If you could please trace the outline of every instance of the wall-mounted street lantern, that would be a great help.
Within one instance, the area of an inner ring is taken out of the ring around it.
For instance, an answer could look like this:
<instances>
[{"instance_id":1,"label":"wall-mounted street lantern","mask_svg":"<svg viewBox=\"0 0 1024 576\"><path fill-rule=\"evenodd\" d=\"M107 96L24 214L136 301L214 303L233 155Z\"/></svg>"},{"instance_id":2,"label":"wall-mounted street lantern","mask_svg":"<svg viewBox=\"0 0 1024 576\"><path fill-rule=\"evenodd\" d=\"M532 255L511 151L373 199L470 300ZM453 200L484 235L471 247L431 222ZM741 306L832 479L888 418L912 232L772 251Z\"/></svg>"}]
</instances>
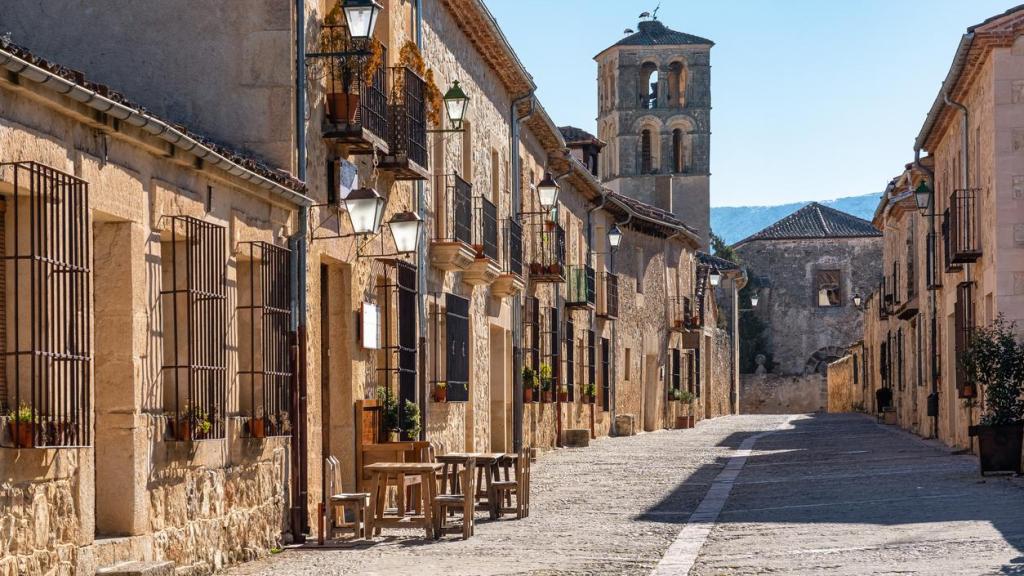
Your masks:
<instances>
[{"instance_id":1,"label":"wall-mounted street lantern","mask_svg":"<svg viewBox=\"0 0 1024 576\"><path fill-rule=\"evenodd\" d=\"M608 233L608 239L611 249L614 250L618 248L621 243L623 235L616 223Z\"/></svg>"},{"instance_id":2,"label":"wall-mounted street lantern","mask_svg":"<svg viewBox=\"0 0 1024 576\"><path fill-rule=\"evenodd\" d=\"M353 229L354 234L359 235L375 234L379 229L384 210L385 200L377 191L371 188L359 188L350 192L344 201Z\"/></svg>"},{"instance_id":3,"label":"wall-mounted street lantern","mask_svg":"<svg viewBox=\"0 0 1024 576\"><path fill-rule=\"evenodd\" d=\"M923 180L914 191L915 198L917 206L921 214L925 214L929 208L933 194L931 188Z\"/></svg>"},{"instance_id":4,"label":"wall-mounted street lantern","mask_svg":"<svg viewBox=\"0 0 1024 576\"><path fill-rule=\"evenodd\" d=\"M861 308L863 302L862 297L859 293L855 293L853 296L852 300L855 307L860 308Z\"/></svg>"},{"instance_id":5,"label":"wall-mounted street lantern","mask_svg":"<svg viewBox=\"0 0 1024 576\"><path fill-rule=\"evenodd\" d=\"M412 212L402 212L393 216L389 223L389 227L391 231L395 245L396 251L399 255L412 253L416 252L421 234L423 223L419 216Z\"/></svg>"},{"instance_id":6,"label":"wall-mounted street lantern","mask_svg":"<svg viewBox=\"0 0 1024 576\"><path fill-rule=\"evenodd\" d=\"M448 115L452 130L461 131L463 122L468 105L469 98L462 89L457 79L443 96L444 102Z\"/></svg>"},{"instance_id":7,"label":"wall-mounted street lantern","mask_svg":"<svg viewBox=\"0 0 1024 576\"><path fill-rule=\"evenodd\" d=\"M720 285L722 276L717 268L712 268L709 277L710 283L712 287L716 287Z\"/></svg>"},{"instance_id":8,"label":"wall-mounted street lantern","mask_svg":"<svg viewBox=\"0 0 1024 576\"><path fill-rule=\"evenodd\" d=\"M751 295L750 299L752 307L757 307L758 305L759 300L759 296L757 292L755 292Z\"/></svg>"},{"instance_id":9,"label":"wall-mounted street lantern","mask_svg":"<svg viewBox=\"0 0 1024 576\"><path fill-rule=\"evenodd\" d=\"M373 34L378 16L383 9L382 5L375 0L345 0L342 7L350 35L353 39L362 40L369 39Z\"/></svg>"},{"instance_id":10,"label":"wall-mounted street lantern","mask_svg":"<svg viewBox=\"0 0 1024 576\"><path fill-rule=\"evenodd\" d=\"M545 212L550 212L556 206L560 188L550 174L546 172L544 178L537 186L539 201L542 208Z\"/></svg>"}]
</instances>

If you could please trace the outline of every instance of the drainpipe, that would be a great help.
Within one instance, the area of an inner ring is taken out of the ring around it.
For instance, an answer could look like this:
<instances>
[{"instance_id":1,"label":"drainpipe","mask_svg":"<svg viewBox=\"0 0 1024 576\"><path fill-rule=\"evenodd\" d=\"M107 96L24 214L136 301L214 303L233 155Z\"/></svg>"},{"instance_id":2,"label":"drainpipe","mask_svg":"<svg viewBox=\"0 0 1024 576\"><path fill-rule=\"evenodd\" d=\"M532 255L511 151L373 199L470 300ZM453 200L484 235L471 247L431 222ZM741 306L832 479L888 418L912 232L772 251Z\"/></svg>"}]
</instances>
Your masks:
<instances>
[{"instance_id":1,"label":"drainpipe","mask_svg":"<svg viewBox=\"0 0 1024 576\"><path fill-rule=\"evenodd\" d=\"M928 411L932 413L932 438L938 438L939 393L938 388L938 355L939 357L937 334L937 299L936 290L929 290L930 296L930 324L931 362L931 391L927 401ZM914 167L927 175L927 179L932 187L933 193L931 208L927 216L929 221L929 237L937 243L936 230L936 223L937 211L936 206L937 192L934 185L934 172L920 162L921 147L915 145ZM937 247L931 247L932 261L931 265L936 265Z\"/></svg>"},{"instance_id":2,"label":"drainpipe","mask_svg":"<svg viewBox=\"0 0 1024 576\"><path fill-rule=\"evenodd\" d=\"M513 356L512 368L513 394L513 449L517 452L523 448L523 419L524 413L522 371L522 350L520 345L523 341L522 326L522 295L518 292L513 298L511 312ZM532 90L521 96L512 100L509 117L510 131L509 147L512 185L511 198L510 217L518 221L521 202L520 156L518 151L520 123L530 118L535 111L534 91ZM530 110L521 117L516 117L517 105L529 99L531 103Z\"/></svg>"},{"instance_id":3,"label":"drainpipe","mask_svg":"<svg viewBox=\"0 0 1024 576\"><path fill-rule=\"evenodd\" d=\"M296 360L292 406L295 427L291 443L291 502L290 527L294 543L303 543L309 527L307 504L308 484L308 417L307 394L307 301L307 243L306 232L308 228L309 206L299 206L297 231L289 238L289 246L294 256L291 260L290 281L292 292L292 327L295 337L293 356ZM295 0L296 35L295 40L295 80L296 102L295 112L296 170L299 180L306 181L305 75L305 0Z\"/></svg>"},{"instance_id":4,"label":"drainpipe","mask_svg":"<svg viewBox=\"0 0 1024 576\"><path fill-rule=\"evenodd\" d=\"M427 332L426 305L427 285L425 272L427 268L426 261L427 239L426 226L421 226L417 255L417 303L418 333L419 395L418 402L421 418L421 427L419 437L421 441L426 440L428 412L427 400L428 392L427 385L426 354ZM415 39L418 50L422 53L423 41L422 0L415 0ZM426 221L426 202L424 182L418 179L415 184L417 213L421 221Z\"/></svg>"}]
</instances>

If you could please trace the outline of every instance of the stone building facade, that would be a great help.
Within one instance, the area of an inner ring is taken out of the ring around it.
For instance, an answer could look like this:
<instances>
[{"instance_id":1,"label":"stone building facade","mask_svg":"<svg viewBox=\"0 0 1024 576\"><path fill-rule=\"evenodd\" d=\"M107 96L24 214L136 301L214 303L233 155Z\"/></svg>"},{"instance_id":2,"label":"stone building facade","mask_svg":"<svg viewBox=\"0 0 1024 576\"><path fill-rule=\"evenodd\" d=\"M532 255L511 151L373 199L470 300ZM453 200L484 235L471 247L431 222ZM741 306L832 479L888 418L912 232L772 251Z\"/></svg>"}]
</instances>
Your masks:
<instances>
[{"instance_id":1,"label":"stone building facade","mask_svg":"<svg viewBox=\"0 0 1024 576\"><path fill-rule=\"evenodd\" d=\"M708 39L672 30L656 19L640 21L637 30L598 54L598 138L607 145L598 169L602 180L610 189L664 209L695 228L706 247L710 236L710 120L711 110L710 51L714 43Z\"/></svg>"},{"instance_id":2,"label":"stone building facade","mask_svg":"<svg viewBox=\"0 0 1024 576\"><path fill-rule=\"evenodd\" d=\"M881 276L877 266L882 254L881 235L869 222L816 203L811 203L789 216L733 246L745 266L758 297L758 305L741 314L752 314L766 326L762 347L751 352L764 360L742 378L741 409L753 412L804 412L824 410L827 404L825 373L829 363L845 355L847 347L859 338L862 330L863 312L854 302L854 295L867 295L878 283Z\"/></svg>"},{"instance_id":3,"label":"stone building facade","mask_svg":"<svg viewBox=\"0 0 1024 576\"><path fill-rule=\"evenodd\" d=\"M990 324L998 315L1019 323L1024 317L1020 264L1024 250L1019 213L1024 187L1024 162L1020 157L1020 134L1024 128L1024 10L1017 7L969 28L961 39L949 71L916 140L919 161L907 166L890 184L876 211L875 225L885 233L886 250L883 263L887 278L869 298L864 336L870 407L876 411L875 390L891 388L897 424L904 428L961 449L974 449L967 427L978 423L984 406L984 393L957 368L971 328ZM930 208L924 213L917 209L914 192L932 190Z\"/></svg>"},{"instance_id":4,"label":"stone building facade","mask_svg":"<svg viewBox=\"0 0 1024 576\"><path fill-rule=\"evenodd\" d=\"M182 0L171 0L154 9L87 10L70 0L43 7L26 3L0 14L0 27L29 48L4 64L20 81L0 80L1 161L35 160L81 178L92 187L88 210L93 226L92 392L79 414L92 436L87 448L16 449L5 421L0 438L0 498L6 498L0 564L8 573L45 574L54 569L81 574L126 560L171 561L181 573L208 573L223 565L256 557L285 542L316 536L327 476L326 457L338 457L344 487L357 487L365 445L391 441L384 429L368 427L381 389L419 407L422 427L405 439L428 441L439 451L553 449L568 429L589 429L594 437L617 433L618 415L647 431L674 425L682 410L672 388L693 390L697 419L730 413L732 346L718 326L708 267L698 258L702 230L674 213L604 187L594 171L602 150L585 157L557 127L534 95L535 86L481 1L445 0L419 3L386 0L372 39L381 47L355 64L324 49L339 40L336 2L255 2L212 9ZM209 425L215 432L186 430L182 443L165 441L182 429L167 412L176 397L163 384L182 368L175 322L192 320L160 286L178 282L168 263L192 257L174 252L181 232L165 223L185 219L198 229L222 226L226 313L220 340L205 340L223 363L223 392L191 426ZM359 187L373 187L385 200L375 233L356 236L345 195ZM48 80L22 61L38 64L40 57L74 67L139 99L135 114L161 113L167 120L143 125L118 107L128 100L66 68L50 66L64 80ZM554 372L554 401L525 401L523 369L544 363ZM470 99L465 121L454 133L434 97L457 81ZM424 222L416 251L401 252L393 224L412 213ZM541 210L537 187L548 174L560 187L556 211ZM331 66L358 66L365 79L339 93ZM338 109L358 90L356 119ZM624 235L617 251L607 241L614 227ZM278 266L257 279L257 264L274 261ZM246 250L258 240L268 253L256 258ZM4 380L7 408L19 399ZM181 124L208 136L181 137ZM683 300L697 313L682 324ZM73 83L87 91L60 96ZM285 361L288 378L269 365ZM52 13L81 16L56 22Z\"/></svg>"}]
</instances>

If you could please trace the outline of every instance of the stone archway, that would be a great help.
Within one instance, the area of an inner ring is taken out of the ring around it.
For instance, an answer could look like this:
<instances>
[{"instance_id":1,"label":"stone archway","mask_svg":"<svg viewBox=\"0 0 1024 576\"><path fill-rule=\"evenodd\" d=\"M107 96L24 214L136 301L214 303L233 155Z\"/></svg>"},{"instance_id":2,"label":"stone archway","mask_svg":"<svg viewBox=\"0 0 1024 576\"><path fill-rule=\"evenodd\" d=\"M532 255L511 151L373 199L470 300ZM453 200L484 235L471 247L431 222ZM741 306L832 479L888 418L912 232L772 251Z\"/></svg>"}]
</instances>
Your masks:
<instances>
[{"instance_id":1,"label":"stone archway","mask_svg":"<svg viewBox=\"0 0 1024 576\"><path fill-rule=\"evenodd\" d=\"M805 363L804 374L812 374L817 373L825 376L828 364L844 356L846 352L845 349L833 346L828 346L820 349L813 353Z\"/></svg>"}]
</instances>

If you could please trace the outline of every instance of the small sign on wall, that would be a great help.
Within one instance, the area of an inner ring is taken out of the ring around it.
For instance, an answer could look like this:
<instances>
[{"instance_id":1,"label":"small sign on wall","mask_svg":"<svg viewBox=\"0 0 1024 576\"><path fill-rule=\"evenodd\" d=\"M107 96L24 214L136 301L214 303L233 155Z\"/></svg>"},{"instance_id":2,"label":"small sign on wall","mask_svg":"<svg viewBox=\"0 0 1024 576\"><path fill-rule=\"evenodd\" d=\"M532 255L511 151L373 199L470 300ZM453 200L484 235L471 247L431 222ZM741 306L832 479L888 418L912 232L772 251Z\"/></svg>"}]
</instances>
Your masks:
<instances>
[{"instance_id":1,"label":"small sign on wall","mask_svg":"<svg viewBox=\"0 0 1024 576\"><path fill-rule=\"evenodd\" d=\"M368 349L380 349L380 344L379 340L380 318L379 309L377 305L365 302L362 305L361 323L362 331L362 347Z\"/></svg>"}]
</instances>

